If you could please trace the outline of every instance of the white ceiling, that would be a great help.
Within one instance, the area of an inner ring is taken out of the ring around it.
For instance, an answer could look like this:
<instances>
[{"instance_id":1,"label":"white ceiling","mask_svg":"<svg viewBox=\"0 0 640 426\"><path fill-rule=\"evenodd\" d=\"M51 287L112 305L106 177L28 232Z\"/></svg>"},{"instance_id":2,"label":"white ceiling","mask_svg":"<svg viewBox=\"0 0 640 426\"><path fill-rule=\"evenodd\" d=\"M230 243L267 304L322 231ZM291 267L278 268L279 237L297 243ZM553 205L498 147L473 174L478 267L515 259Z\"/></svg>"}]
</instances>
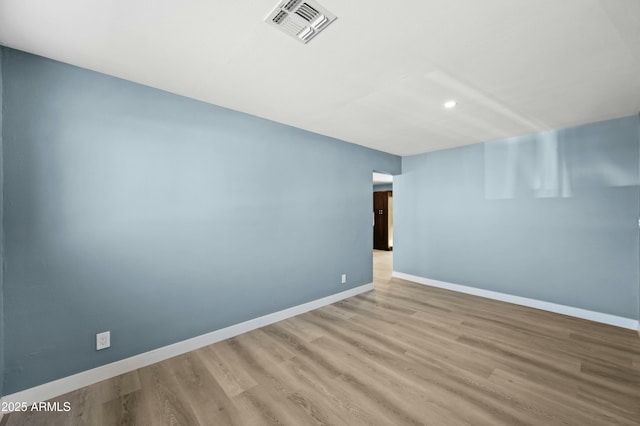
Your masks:
<instances>
[{"instance_id":1,"label":"white ceiling","mask_svg":"<svg viewBox=\"0 0 640 426\"><path fill-rule=\"evenodd\" d=\"M387 152L407 155L633 114L640 112L640 0L409 0L397 2L323 0L319 1L339 18L306 46L263 22L277 0L219 1L215 0L0 0L0 44L40 55ZM445 110L441 105L450 98L459 101L455 110Z\"/></svg>"}]
</instances>

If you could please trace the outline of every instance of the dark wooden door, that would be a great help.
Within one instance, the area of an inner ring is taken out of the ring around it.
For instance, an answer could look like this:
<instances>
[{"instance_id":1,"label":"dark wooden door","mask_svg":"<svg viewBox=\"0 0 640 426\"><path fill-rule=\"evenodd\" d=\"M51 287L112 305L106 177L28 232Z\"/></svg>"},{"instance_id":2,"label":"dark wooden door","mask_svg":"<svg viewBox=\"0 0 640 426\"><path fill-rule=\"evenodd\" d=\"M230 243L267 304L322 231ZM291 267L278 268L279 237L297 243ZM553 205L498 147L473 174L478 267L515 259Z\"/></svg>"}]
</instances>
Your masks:
<instances>
[{"instance_id":1,"label":"dark wooden door","mask_svg":"<svg viewBox=\"0 0 640 426\"><path fill-rule=\"evenodd\" d=\"M373 192L374 227L373 233L374 249L385 250L390 250L391 248L389 244L389 196L392 192L390 191Z\"/></svg>"}]
</instances>

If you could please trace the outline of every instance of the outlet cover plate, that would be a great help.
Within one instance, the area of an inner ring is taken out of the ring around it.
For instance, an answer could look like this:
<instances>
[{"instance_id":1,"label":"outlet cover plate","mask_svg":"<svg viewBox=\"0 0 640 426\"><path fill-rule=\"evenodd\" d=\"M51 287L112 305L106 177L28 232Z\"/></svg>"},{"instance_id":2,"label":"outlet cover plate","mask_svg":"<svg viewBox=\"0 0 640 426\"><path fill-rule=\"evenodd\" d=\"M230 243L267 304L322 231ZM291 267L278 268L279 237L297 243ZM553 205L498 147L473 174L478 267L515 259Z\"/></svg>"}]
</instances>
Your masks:
<instances>
[{"instance_id":1,"label":"outlet cover plate","mask_svg":"<svg viewBox=\"0 0 640 426\"><path fill-rule=\"evenodd\" d=\"M96 350L99 350L104 349L110 347L110 331L100 333L96 334Z\"/></svg>"}]
</instances>

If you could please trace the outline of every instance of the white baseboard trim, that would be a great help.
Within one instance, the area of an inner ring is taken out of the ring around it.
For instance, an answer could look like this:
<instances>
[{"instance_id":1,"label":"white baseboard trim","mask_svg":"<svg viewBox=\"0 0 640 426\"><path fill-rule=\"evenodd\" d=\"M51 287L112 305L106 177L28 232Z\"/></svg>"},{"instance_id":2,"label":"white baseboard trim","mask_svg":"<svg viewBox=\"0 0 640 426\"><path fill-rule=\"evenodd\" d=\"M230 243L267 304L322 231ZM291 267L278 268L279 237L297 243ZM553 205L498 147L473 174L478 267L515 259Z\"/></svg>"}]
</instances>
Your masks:
<instances>
[{"instance_id":1,"label":"white baseboard trim","mask_svg":"<svg viewBox=\"0 0 640 426\"><path fill-rule=\"evenodd\" d=\"M238 335L284 320L365 292L373 290L373 283L370 283L296 306L269 314L186 340L134 356L72 375L28 389L2 397L0 402L23 402L29 405L35 402L41 402L107 379L162 361Z\"/></svg>"},{"instance_id":2,"label":"white baseboard trim","mask_svg":"<svg viewBox=\"0 0 640 426\"><path fill-rule=\"evenodd\" d=\"M392 271L392 277L411 281L420 284L454 291L525 306L570 316L602 323L624 328L640 331L640 324L638 320L613 315L549 302L533 299L477 288L435 280L400 272Z\"/></svg>"}]
</instances>

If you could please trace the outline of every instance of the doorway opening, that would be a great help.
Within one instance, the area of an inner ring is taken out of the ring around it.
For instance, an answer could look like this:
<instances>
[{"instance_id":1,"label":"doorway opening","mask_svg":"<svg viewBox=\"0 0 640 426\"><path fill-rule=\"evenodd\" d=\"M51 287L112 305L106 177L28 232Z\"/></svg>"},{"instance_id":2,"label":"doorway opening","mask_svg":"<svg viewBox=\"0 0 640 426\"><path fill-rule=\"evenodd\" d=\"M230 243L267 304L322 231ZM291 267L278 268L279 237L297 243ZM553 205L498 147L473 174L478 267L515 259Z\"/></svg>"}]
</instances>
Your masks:
<instances>
[{"instance_id":1,"label":"doorway opening","mask_svg":"<svg viewBox=\"0 0 640 426\"><path fill-rule=\"evenodd\" d=\"M373 188L373 201L372 205L373 211L373 236L372 240L373 256L373 272L374 284L379 285L390 282L393 260L393 176L388 174L373 172L372 178Z\"/></svg>"},{"instance_id":2,"label":"doorway opening","mask_svg":"<svg viewBox=\"0 0 640 426\"><path fill-rule=\"evenodd\" d=\"M391 251L393 248L393 176L374 172L373 175L373 212L374 216L373 225L373 248L379 250Z\"/></svg>"}]
</instances>

